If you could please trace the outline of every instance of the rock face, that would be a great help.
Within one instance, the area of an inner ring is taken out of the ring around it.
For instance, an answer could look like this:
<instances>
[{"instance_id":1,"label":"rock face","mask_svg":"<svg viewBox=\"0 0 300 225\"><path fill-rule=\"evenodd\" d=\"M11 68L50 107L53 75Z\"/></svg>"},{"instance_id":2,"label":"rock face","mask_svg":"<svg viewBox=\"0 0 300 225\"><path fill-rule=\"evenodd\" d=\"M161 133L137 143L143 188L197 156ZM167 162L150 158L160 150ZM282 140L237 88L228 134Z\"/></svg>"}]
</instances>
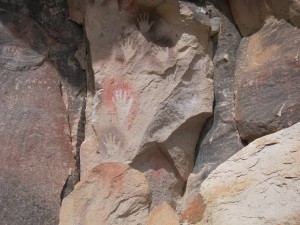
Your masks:
<instances>
[{"instance_id":1,"label":"rock face","mask_svg":"<svg viewBox=\"0 0 300 225\"><path fill-rule=\"evenodd\" d=\"M42 0L33 1L21 0L14 0L10 1L0 1L0 11L20 14L29 18L30 18L37 23L46 35L52 38L51 43L46 43L46 46L34 46L31 48L26 48L21 60L18 58L14 59L19 61L17 66L22 68L22 65L29 57L33 59L36 56L42 55L42 52L36 52L37 48L41 51L46 48L47 58L51 60L58 73L61 85L64 102L67 108L69 123L70 123L71 139L74 152L79 151L79 147L84 138L84 118L82 117L84 105L84 99L86 92L85 73L80 67L79 63L75 60L74 55L82 38L82 32L79 26L69 20L67 0L58 0L54 1ZM0 50L4 54L8 54L7 49L8 48L14 47L14 43L9 44L5 48ZM20 34L15 32L16 37L21 37L26 31L26 29L19 29ZM38 37L32 36L30 40L26 41L32 41L33 45L37 44ZM3 63L8 60L2 57L0 61ZM37 63L40 63L37 57ZM10 57L9 58L11 60L15 60Z\"/></svg>"},{"instance_id":2,"label":"rock face","mask_svg":"<svg viewBox=\"0 0 300 225\"><path fill-rule=\"evenodd\" d=\"M1 145L0 154L0 203L1 207L0 218L2 224L57 224L61 192L71 169L73 169L75 164L73 158L67 112L61 94L58 72L46 57L49 52L48 46L51 40L47 35L35 22L28 18L17 14L1 13L0 18L0 93L1 106L0 111L0 141Z\"/></svg>"},{"instance_id":3,"label":"rock face","mask_svg":"<svg viewBox=\"0 0 300 225\"><path fill-rule=\"evenodd\" d=\"M201 189L201 194L204 198L207 205L203 220L199 224L227 225L238 224L248 225L253 224L288 224L295 225L300 223L300 197L299 193L300 181L300 169L299 165L300 161L300 122L291 127L273 134L257 139L221 165L214 171L209 176L202 184Z\"/></svg>"},{"instance_id":4,"label":"rock face","mask_svg":"<svg viewBox=\"0 0 300 225\"><path fill-rule=\"evenodd\" d=\"M202 125L212 113L213 94L212 71L212 63L208 50L208 44L210 29L209 17L202 13L196 13L198 7L192 4L181 4L181 9L177 1L144 1L88 1L85 16L85 28L91 51L91 62L93 73L89 77L87 112L86 138L81 148L81 174L83 178L94 166L101 163L113 161L124 162L131 162L131 166L140 171L144 172L150 183L153 194L152 207L164 201L174 205L177 199L182 194L184 183L193 167L195 147Z\"/></svg>"},{"instance_id":5,"label":"rock face","mask_svg":"<svg viewBox=\"0 0 300 225\"><path fill-rule=\"evenodd\" d=\"M299 50L300 42L300 30L294 27L282 20L280 21L270 19L264 27L260 31L248 38L243 39L239 48L237 67L235 75L235 94L236 98L235 109L235 115L238 128L241 138L245 140L250 141L262 136L292 125L300 120L300 92L299 88L300 84L300 78L299 74L300 68Z\"/></svg>"},{"instance_id":6,"label":"rock face","mask_svg":"<svg viewBox=\"0 0 300 225\"><path fill-rule=\"evenodd\" d=\"M149 186L144 174L131 168L127 165L120 163L104 163L97 166L82 180L76 185L74 191L63 200L60 216L60 225L118 225L122 224L135 225L145 224L148 216L148 210L151 198L151 194Z\"/></svg>"},{"instance_id":7,"label":"rock face","mask_svg":"<svg viewBox=\"0 0 300 225\"><path fill-rule=\"evenodd\" d=\"M189 222L194 224L200 221L202 208L199 206L202 205L198 192L200 185L206 178L212 170L225 161L243 147L238 134L234 119L234 75L237 50L241 39L240 35L234 24L234 22L230 14L230 8L225 2L218 1L215 5L219 10L210 5L211 16L221 19L221 28L219 34L214 40L216 43L216 52L213 59L214 63L214 89L215 101L214 114L213 118L209 120L204 129L200 138L200 142L197 148L198 154L193 171L188 180L183 202L180 210L184 211L183 215ZM211 129L207 132L207 128Z\"/></svg>"},{"instance_id":8,"label":"rock face","mask_svg":"<svg viewBox=\"0 0 300 225\"><path fill-rule=\"evenodd\" d=\"M160 224L167 225L179 225L179 222L178 217L176 213L172 208L171 206L166 203L164 203L162 204L157 206L153 209L149 215L148 222L147 220L147 225L162 225Z\"/></svg>"},{"instance_id":9,"label":"rock face","mask_svg":"<svg viewBox=\"0 0 300 225\"><path fill-rule=\"evenodd\" d=\"M300 0L288 0L284 1L278 0L229 0L232 11L232 13L241 33L245 36L248 36L254 33L264 26L265 20L272 16L273 16L279 19L284 19L292 23L296 27L300 28Z\"/></svg>"}]
</instances>

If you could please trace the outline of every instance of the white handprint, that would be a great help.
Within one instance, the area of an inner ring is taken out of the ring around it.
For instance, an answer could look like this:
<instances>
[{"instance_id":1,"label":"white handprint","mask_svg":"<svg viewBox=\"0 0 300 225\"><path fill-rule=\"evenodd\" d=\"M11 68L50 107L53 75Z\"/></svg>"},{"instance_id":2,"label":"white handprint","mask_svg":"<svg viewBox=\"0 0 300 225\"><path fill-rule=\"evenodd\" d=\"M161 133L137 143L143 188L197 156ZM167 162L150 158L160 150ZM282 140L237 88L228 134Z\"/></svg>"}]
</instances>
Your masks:
<instances>
[{"instance_id":1,"label":"white handprint","mask_svg":"<svg viewBox=\"0 0 300 225\"><path fill-rule=\"evenodd\" d=\"M153 49L153 53L159 61L163 62L168 60L169 58L169 49L168 47L164 48L163 47L155 46Z\"/></svg>"},{"instance_id":2,"label":"white handprint","mask_svg":"<svg viewBox=\"0 0 300 225\"><path fill-rule=\"evenodd\" d=\"M111 133L107 134L109 135L106 135L103 141L103 145L105 146L106 150L110 156L114 156L120 154L121 146L121 141L116 138L115 134Z\"/></svg>"},{"instance_id":3,"label":"white handprint","mask_svg":"<svg viewBox=\"0 0 300 225\"><path fill-rule=\"evenodd\" d=\"M125 61L128 62L134 55L137 49L137 48L138 47L133 45L133 41L129 38L121 44L121 46L122 48Z\"/></svg>"},{"instance_id":4,"label":"white handprint","mask_svg":"<svg viewBox=\"0 0 300 225\"><path fill-rule=\"evenodd\" d=\"M154 22L153 20L150 24L149 21L149 14L143 13L144 14L139 14L141 15L137 18L139 29L142 33L145 33L149 31L154 23Z\"/></svg>"},{"instance_id":5,"label":"white handprint","mask_svg":"<svg viewBox=\"0 0 300 225\"><path fill-rule=\"evenodd\" d=\"M117 90L115 93L115 95L113 101L116 107L117 112L119 121L122 123L125 128L126 124L130 112L131 106L133 101L132 98L128 92L123 90Z\"/></svg>"}]
</instances>

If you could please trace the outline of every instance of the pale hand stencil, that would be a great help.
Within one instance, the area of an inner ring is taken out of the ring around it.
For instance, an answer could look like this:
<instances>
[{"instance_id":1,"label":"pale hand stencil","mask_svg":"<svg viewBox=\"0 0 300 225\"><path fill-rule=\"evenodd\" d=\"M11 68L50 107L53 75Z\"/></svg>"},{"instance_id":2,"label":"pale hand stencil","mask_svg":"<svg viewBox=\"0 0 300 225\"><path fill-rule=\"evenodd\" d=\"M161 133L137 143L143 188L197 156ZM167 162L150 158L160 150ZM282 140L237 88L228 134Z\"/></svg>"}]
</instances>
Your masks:
<instances>
[{"instance_id":1,"label":"pale hand stencil","mask_svg":"<svg viewBox=\"0 0 300 225\"><path fill-rule=\"evenodd\" d=\"M119 121L123 124L124 128L126 126L129 115L131 108L133 100L128 91L122 90L117 90L115 93L115 95L113 101L115 105L117 112Z\"/></svg>"},{"instance_id":2,"label":"pale hand stencil","mask_svg":"<svg viewBox=\"0 0 300 225\"><path fill-rule=\"evenodd\" d=\"M131 59L132 59L136 52L137 48L137 46L134 46L132 39L129 38L121 44L121 46L123 53L125 61L127 62Z\"/></svg>"},{"instance_id":3,"label":"pale hand stencil","mask_svg":"<svg viewBox=\"0 0 300 225\"><path fill-rule=\"evenodd\" d=\"M111 156L115 155L120 154L121 146L121 141L117 139L116 135L112 133L109 133L109 134L105 136L103 143L106 149L106 150L110 156Z\"/></svg>"},{"instance_id":4,"label":"pale hand stencil","mask_svg":"<svg viewBox=\"0 0 300 225\"><path fill-rule=\"evenodd\" d=\"M154 22L153 20L150 24L149 18L149 14L145 13L143 13L137 18L139 29L142 33L147 33L151 28L154 23Z\"/></svg>"},{"instance_id":5,"label":"pale hand stencil","mask_svg":"<svg viewBox=\"0 0 300 225\"><path fill-rule=\"evenodd\" d=\"M170 48L166 47L155 46L153 49L153 56L154 54L156 58L161 62L167 61L169 58L169 49Z\"/></svg>"}]
</instances>

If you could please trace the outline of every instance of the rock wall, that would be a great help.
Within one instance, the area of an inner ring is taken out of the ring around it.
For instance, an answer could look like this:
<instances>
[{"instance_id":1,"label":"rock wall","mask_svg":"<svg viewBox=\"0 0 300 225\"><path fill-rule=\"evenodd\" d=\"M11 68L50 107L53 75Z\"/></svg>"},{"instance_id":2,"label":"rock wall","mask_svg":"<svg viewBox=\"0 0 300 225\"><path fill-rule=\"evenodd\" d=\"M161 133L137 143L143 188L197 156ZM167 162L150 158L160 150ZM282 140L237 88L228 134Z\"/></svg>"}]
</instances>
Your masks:
<instances>
[{"instance_id":1,"label":"rock wall","mask_svg":"<svg viewBox=\"0 0 300 225\"><path fill-rule=\"evenodd\" d=\"M300 60L299 1L255 0L251 1L221 0L189 1L167 0L65 0L49 1L1 0L0 6L0 98L3 103L0 109L0 141L3 147L0 151L0 202L3 209L0 213L2 224L118 225L134 225L247 224L299 224L300 202L299 161Z\"/></svg>"}]
</instances>

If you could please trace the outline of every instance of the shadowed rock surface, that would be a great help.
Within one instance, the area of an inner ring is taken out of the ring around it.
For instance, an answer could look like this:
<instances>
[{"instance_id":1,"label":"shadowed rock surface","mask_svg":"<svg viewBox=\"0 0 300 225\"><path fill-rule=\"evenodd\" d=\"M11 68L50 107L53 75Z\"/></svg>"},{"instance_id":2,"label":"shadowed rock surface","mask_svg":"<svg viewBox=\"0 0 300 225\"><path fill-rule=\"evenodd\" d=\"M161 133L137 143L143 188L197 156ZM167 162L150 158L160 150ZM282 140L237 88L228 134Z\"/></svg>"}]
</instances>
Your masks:
<instances>
[{"instance_id":1,"label":"shadowed rock surface","mask_svg":"<svg viewBox=\"0 0 300 225\"><path fill-rule=\"evenodd\" d=\"M277 131L283 128L289 127L300 120L300 72L300 61L299 57L300 47L300 29L296 28L282 20L270 19L260 31L248 38L243 39L239 48L237 67L235 75L235 94L236 98L235 109L235 117L241 138L248 141L252 141L257 138Z\"/></svg>"},{"instance_id":2,"label":"shadowed rock surface","mask_svg":"<svg viewBox=\"0 0 300 225\"><path fill-rule=\"evenodd\" d=\"M60 204L60 195L65 182L75 164L73 157L69 134L68 115L60 91L60 84L57 70L46 58L49 50L47 46L51 41L38 25L30 19L16 14L0 14L0 38L1 60L2 64L0 70L0 98L2 106L0 110L0 141L1 145L0 154L0 196L1 210L0 215L1 223L13 225L24 224L57 224ZM3 60L3 58L11 58L11 60Z\"/></svg>"}]
</instances>

